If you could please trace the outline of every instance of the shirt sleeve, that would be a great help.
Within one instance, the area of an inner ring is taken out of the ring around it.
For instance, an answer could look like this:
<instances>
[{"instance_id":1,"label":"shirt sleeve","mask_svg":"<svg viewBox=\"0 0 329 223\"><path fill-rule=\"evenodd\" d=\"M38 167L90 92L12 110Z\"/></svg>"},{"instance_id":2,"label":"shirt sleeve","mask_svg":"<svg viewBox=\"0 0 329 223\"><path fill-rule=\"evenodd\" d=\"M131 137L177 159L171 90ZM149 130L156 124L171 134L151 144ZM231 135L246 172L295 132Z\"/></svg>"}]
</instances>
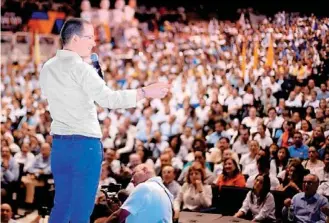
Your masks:
<instances>
[{"instance_id":1,"label":"shirt sleeve","mask_svg":"<svg viewBox=\"0 0 329 223\"><path fill-rule=\"evenodd\" d=\"M318 223L325 223L326 221L326 216L321 210L320 212L320 221L319 219ZM321 203L320 208L325 207L323 206L328 206L329 204L327 199L323 197L323 201Z\"/></svg>"},{"instance_id":2,"label":"shirt sleeve","mask_svg":"<svg viewBox=\"0 0 329 223\"><path fill-rule=\"evenodd\" d=\"M260 209L258 214L255 216L255 220L260 221L265 219L268 218L272 211L273 213L275 209L275 203L273 195L270 192L267 196L267 197L264 204L261 209Z\"/></svg>"},{"instance_id":3,"label":"shirt sleeve","mask_svg":"<svg viewBox=\"0 0 329 223\"><path fill-rule=\"evenodd\" d=\"M96 71L92 67L87 64L83 64L81 67L80 74L75 74L81 85L86 94L100 105L100 106L112 109L123 108L127 108L136 107L137 90L130 90L112 91L98 75Z\"/></svg>"},{"instance_id":4,"label":"shirt sleeve","mask_svg":"<svg viewBox=\"0 0 329 223\"><path fill-rule=\"evenodd\" d=\"M203 185L203 189L202 193L199 193L200 199L200 203L202 207L210 207L212 203L212 190L210 185Z\"/></svg>"},{"instance_id":5,"label":"shirt sleeve","mask_svg":"<svg viewBox=\"0 0 329 223\"><path fill-rule=\"evenodd\" d=\"M145 205L145 203L149 201L149 194L150 192L146 184L140 184L140 185L136 187L134 191L132 192L124 203L121 207L121 209L125 209L126 210L133 215L136 215Z\"/></svg>"},{"instance_id":6,"label":"shirt sleeve","mask_svg":"<svg viewBox=\"0 0 329 223\"><path fill-rule=\"evenodd\" d=\"M4 170L4 177L8 182L12 182L17 180L19 176L19 166L16 161L12 160L11 159L10 164L11 164L5 172Z\"/></svg>"},{"instance_id":7,"label":"shirt sleeve","mask_svg":"<svg viewBox=\"0 0 329 223\"><path fill-rule=\"evenodd\" d=\"M243 202L242 206L239 211L241 211L245 214L249 211L250 207L250 201L251 203L250 198L250 196L251 192L249 191L246 196L245 200Z\"/></svg>"},{"instance_id":8,"label":"shirt sleeve","mask_svg":"<svg viewBox=\"0 0 329 223\"><path fill-rule=\"evenodd\" d=\"M277 172L275 160L273 160L275 159L271 160L270 165L270 174L274 176L277 176Z\"/></svg>"},{"instance_id":9,"label":"shirt sleeve","mask_svg":"<svg viewBox=\"0 0 329 223\"><path fill-rule=\"evenodd\" d=\"M176 211L180 211L180 207L183 200L183 196L187 188L187 186L185 183L181 188L177 196L174 201L174 210Z\"/></svg>"},{"instance_id":10,"label":"shirt sleeve","mask_svg":"<svg viewBox=\"0 0 329 223\"><path fill-rule=\"evenodd\" d=\"M254 178L254 176L249 176L246 183L246 187L249 188L253 188Z\"/></svg>"}]
</instances>

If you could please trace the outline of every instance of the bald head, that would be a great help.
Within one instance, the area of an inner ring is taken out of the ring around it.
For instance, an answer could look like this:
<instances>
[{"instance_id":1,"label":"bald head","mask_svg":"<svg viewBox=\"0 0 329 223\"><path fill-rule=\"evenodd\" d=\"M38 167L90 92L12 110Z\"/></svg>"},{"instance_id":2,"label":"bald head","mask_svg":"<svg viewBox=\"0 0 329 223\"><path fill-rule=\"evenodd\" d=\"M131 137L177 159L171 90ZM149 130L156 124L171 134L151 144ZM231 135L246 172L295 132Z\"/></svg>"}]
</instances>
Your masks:
<instances>
[{"instance_id":1,"label":"bald head","mask_svg":"<svg viewBox=\"0 0 329 223\"><path fill-rule=\"evenodd\" d=\"M142 183L155 176L155 172L153 168L150 166L146 164L138 164L140 165L136 166L133 172L132 181L132 183L136 186L141 183Z\"/></svg>"},{"instance_id":2,"label":"bald head","mask_svg":"<svg viewBox=\"0 0 329 223\"><path fill-rule=\"evenodd\" d=\"M9 222L9 221L12 217L12 209L10 205L6 203L2 203L4 204L1 204L1 222Z\"/></svg>"}]
</instances>

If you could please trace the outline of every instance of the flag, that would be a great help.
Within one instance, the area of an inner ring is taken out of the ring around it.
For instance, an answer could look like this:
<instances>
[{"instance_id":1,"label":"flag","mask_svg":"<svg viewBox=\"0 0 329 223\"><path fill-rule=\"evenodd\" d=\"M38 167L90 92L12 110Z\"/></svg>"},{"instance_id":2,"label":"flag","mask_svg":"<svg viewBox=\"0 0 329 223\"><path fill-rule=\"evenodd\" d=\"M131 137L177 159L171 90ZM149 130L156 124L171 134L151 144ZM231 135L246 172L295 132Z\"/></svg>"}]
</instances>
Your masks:
<instances>
[{"instance_id":1,"label":"flag","mask_svg":"<svg viewBox=\"0 0 329 223\"><path fill-rule=\"evenodd\" d=\"M253 58L254 60L253 69L257 69L259 56L258 54L259 42L257 41L254 42L254 47Z\"/></svg>"},{"instance_id":2,"label":"flag","mask_svg":"<svg viewBox=\"0 0 329 223\"><path fill-rule=\"evenodd\" d=\"M41 60L40 51L39 35L37 32L36 32L34 36L34 44L33 55L34 63L35 65L39 65Z\"/></svg>"},{"instance_id":3,"label":"flag","mask_svg":"<svg viewBox=\"0 0 329 223\"><path fill-rule=\"evenodd\" d=\"M274 61L274 55L273 40L272 36L270 36L269 41L268 49L267 52L266 63L265 65L270 67L271 69Z\"/></svg>"},{"instance_id":4,"label":"flag","mask_svg":"<svg viewBox=\"0 0 329 223\"><path fill-rule=\"evenodd\" d=\"M242 49L241 58L242 56L241 67L242 75L243 79L245 77L246 69L246 45L247 43L245 39L243 42Z\"/></svg>"}]
</instances>

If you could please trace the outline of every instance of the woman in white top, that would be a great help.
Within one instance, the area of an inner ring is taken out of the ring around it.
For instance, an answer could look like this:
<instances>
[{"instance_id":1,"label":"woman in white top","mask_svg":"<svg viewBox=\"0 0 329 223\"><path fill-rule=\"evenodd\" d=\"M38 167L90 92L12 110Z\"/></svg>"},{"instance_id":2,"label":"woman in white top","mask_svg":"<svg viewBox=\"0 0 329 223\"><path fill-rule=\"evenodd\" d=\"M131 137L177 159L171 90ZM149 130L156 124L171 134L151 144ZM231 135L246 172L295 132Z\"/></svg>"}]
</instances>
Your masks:
<instances>
[{"instance_id":1,"label":"woman in white top","mask_svg":"<svg viewBox=\"0 0 329 223\"><path fill-rule=\"evenodd\" d=\"M285 147L281 147L277 152L276 156L271 160L270 165L270 173L274 176L276 176L281 172L286 169L288 162L290 157L288 149Z\"/></svg>"},{"instance_id":2,"label":"woman in white top","mask_svg":"<svg viewBox=\"0 0 329 223\"><path fill-rule=\"evenodd\" d=\"M255 182L252 190L247 194L242 206L238 212L233 216L239 218L244 216L250 211L253 217L253 221L258 221L275 222L275 203L273 195L270 192L270 185L271 187L269 175L263 175L259 174L255 179Z\"/></svg>"},{"instance_id":3,"label":"woman in white top","mask_svg":"<svg viewBox=\"0 0 329 223\"><path fill-rule=\"evenodd\" d=\"M319 160L318 157L318 153L315 147L310 147L308 153L308 160L304 160L302 163L302 164L304 168L309 170L311 174L314 174L318 175L318 171L316 170L323 168L324 166L324 165L323 161Z\"/></svg>"},{"instance_id":4,"label":"woman in white top","mask_svg":"<svg viewBox=\"0 0 329 223\"><path fill-rule=\"evenodd\" d=\"M301 123L301 129L298 131L302 133L303 138L303 142L304 144L308 144L310 140L313 133L312 127L311 123L307 120L302 120Z\"/></svg>"},{"instance_id":5,"label":"woman in white top","mask_svg":"<svg viewBox=\"0 0 329 223\"><path fill-rule=\"evenodd\" d=\"M212 202L212 190L210 185L205 185L204 182L206 174L205 175L205 170L199 162L195 161L189 169L186 177L187 182L183 184L180 192L174 202L175 218L179 218L179 213L181 209L181 205L183 204L182 209L192 211L198 211L203 208L207 208L211 206Z\"/></svg>"}]
</instances>

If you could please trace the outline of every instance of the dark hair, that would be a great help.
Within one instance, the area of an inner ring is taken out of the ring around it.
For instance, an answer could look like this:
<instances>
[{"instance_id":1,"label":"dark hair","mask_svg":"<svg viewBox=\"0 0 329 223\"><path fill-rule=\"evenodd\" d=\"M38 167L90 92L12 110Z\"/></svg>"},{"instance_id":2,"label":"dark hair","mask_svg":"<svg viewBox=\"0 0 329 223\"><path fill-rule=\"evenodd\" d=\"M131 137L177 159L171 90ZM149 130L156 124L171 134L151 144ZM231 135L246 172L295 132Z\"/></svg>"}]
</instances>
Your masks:
<instances>
[{"instance_id":1,"label":"dark hair","mask_svg":"<svg viewBox=\"0 0 329 223\"><path fill-rule=\"evenodd\" d=\"M259 199L256 201L258 201L258 205L260 205L264 203L267 195L270 191L271 186L270 179L270 178L268 174L262 175L263 174L258 174L255 178L254 182L256 182L256 180L259 176L263 176L263 185L259 195ZM252 204L254 204L253 196L254 192L254 188L253 188L251 193L250 194L250 199Z\"/></svg>"},{"instance_id":2,"label":"dark hair","mask_svg":"<svg viewBox=\"0 0 329 223\"><path fill-rule=\"evenodd\" d=\"M240 170L239 170L237 162L232 158L228 158L224 160L223 165L223 170L222 172L224 181L225 180L227 180L229 176L228 175L228 174L225 169L224 166L227 161L230 160L232 161L235 167L235 170L233 172L233 177L237 176L240 172Z\"/></svg>"},{"instance_id":3,"label":"dark hair","mask_svg":"<svg viewBox=\"0 0 329 223\"><path fill-rule=\"evenodd\" d=\"M206 151L206 142L201 138L195 138L192 144L192 150L195 151ZM197 143L200 143L200 146L196 146Z\"/></svg>"},{"instance_id":4,"label":"dark hair","mask_svg":"<svg viewBox=\"0 0 329 223\"><path fill-rule=\"evenodd\" d=\"M217 141L223 140L223 139L228 143L230 143L230 140L226 137L222 137Z\"/></svg>"},{"instance_id":5,"label":"dark hair","mask_svg":"<svg viewBox=\"0 0 329 223\"><path fill-rule=\"evenodd\" d=\"M62 27L62 28L60 32L60 36L63 46L67 44L70 40L74 34L77 35L81 35L81 34L83 30L83 24L90 24L90 22L81 18L71 18L66 21Z\"/></svg>"},{"instance_id":6,"label":"dark hair","mask_svg":"<svg viewBox=\"0 0 329 223\"><path fill-rule=\"evenodd\" d=\"M305 121L308 125L308 127L307 131L312 131L312 126L310 122L308 120L305 119L301 121Z\"/></svg>"},{"instance_id":7,"label":"dark hair","mask_svg":"<svg viewBox=\"0 0 329 223\"><path fill-rule=\"evenodd\" d=\"M286 156L284 160L282 160L283 168L284 169L286 169L288 162L290 158L290 154L288 148L284 147L280 147L282 148L279 148L276 155L275 160L277 170L277 174L279 172L279 168L280 162L278 158L278 154L280 150L284 150L286 154Z\"/></svg>"},{"instance_id":8,"label":"dark hair","mask_svg":"<svg viewBox=\"0 0 329 223\"><path fill-rule=\"evenodd\" d=\"M311 118L315 118L315 111L313 106L307 106L305 110L305 114L307 115L307 112L308 108L311 108L311 112L309 114Z\"/></svg>"},{"instance_id":9,"label":"dark hair","mask_svg":"<svg viewBox=\"0 0 329 223\"><path fill-rule=\"evenodd\" d=\"M276 111L274 112L277 113L275 108L274 107L270 107L268 110L268 113L272 110Z\"/></svg>"},{"instance_id":10,"label":"dark hair","mask_svg":"<svg viewBox=\"0 0 329 223\"><path fill-rule=\"evenodd\" d=\"M178 154L180 150L181 145L182 145L181 134L175 134L177 135L170 136L168 142L169 142L169 146L172 147L173 150L175 154ZM171 144L174 139L177 139L177 144L174 149Z\"/></svg>"},{"instance_id":11,"label":"dark hair","mask_svg":"<svg viewBox=\"0 0 329 223\"><path fill-rule=\"evenodd\" d=\"M265 156L261 156L257 161L257 165L259 172L266 173L267 173L270 168L270 163L269 158Z\"/></svg>"}]
</instances>

